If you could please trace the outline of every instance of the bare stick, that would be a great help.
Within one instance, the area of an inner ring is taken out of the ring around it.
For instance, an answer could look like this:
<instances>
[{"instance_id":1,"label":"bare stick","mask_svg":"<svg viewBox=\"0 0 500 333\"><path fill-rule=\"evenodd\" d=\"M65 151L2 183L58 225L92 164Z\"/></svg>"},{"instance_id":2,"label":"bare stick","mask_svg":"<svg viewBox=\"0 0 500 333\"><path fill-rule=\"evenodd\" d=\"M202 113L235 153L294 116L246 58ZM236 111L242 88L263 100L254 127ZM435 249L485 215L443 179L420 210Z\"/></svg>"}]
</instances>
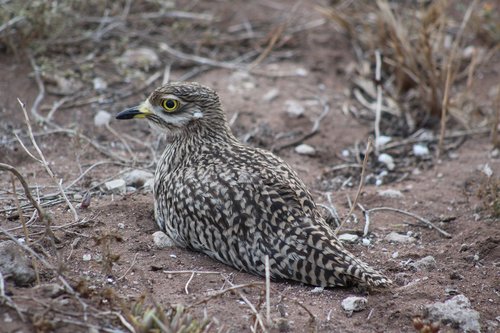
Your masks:
<instances>
[{"instance_id":1,"label":"bare stick","mask_svg":"<svg viewBox=\"0 0 500 333\"><path fill-rule=\"evenodd\" d=\"M162 272L166 274L193 274L191 273L200 274L222 274L221 272L211 271L203 271L189 270L173 271L169 271L163 270Z\"/></svg>"},{"instance_id":2,"label":"bare stick","mask_svg":"<svg viewBox=\"0 0 500 333\"><path fill-rule=\"evenodd\" d=\"M185 292L188 296L189 292L188 288L190 283L194 277L195 276L195 272L193 272L188 280L185 285Z\"/></svg>"},{"instance_id":3,"label":"bare stick","mask_svg":"<svg viewBox=\"0 0 500 333\"><path fill-rule=\"evenodd\" d=\"M497 85L497 89L495 103L495 107L496 111L495 112L494 119L492 122L492 141L493 145L497 148L500 148L500 140L498 134L498 129L500 122L500 85Z\"/></svg>"},{"instance_id":4,"label":"bare stick","mask_svg":"<svg viewBox=\"0 0 500 333\"><path fill-rule=\"evenodd\" d=\"M353 213L355 208L356 207L359 196L363 188L364 184L364 179L368 160L371 149L372 144L372 140L370 139L369 138L365 152L365 155L363 160L361 174L359 183L357 191L355 197L354 201L351 206L349 212L344 219L338 228L337 227L334 232L336 236L337 235L339 231L347 221Z\"/></svg>"},{"instance_id":5,"label":"bare stick","mask_svg":"<svg viewBox=\"0 0 500 333\"><path fill-rule=\"evenodd\" d=\"M266 318L267 324L270 328L271 325L270 308L270 268L269 257L267 254L265 257L265 272L266 292Z\"/></svg>"},{"instance_id":6,"label":"bare stick","mask_svg":"<svg viewBox=\"0 0 500 333\"><path fill-rule=\"evenodd\" d=\"M29 189L29 187L26 181L19 171L14 167L10 165L2 163L0 163L0 170L3 170L8 171L12 173L17 177L21 184L24 190L25 194L27 198L35 208L37 211L39 216L42 220L48 217L48 216L42 208L38 203L33 197Z\"/></svg>"},{"instance_id":7,"label":"bare stick","mask_svg":"<svg viewBox=\"0 0 500 333\"><path fill-rule=\"evenodd\" d=\"M412 217L423 223L428 226L436 230L445 237L448 238L452 238L451 234L450 234L437 226L428 220L417 215L413 213L398 209L389 207L375 207L377 208L372 208L366 211L369 213L380 211L389 211L398 213Z\"/></svg>"},{"instance_id":8,"label":"bare stick","mask_svg":"<svg viewBox=\"0 0 500 333\"><path fill-rule=\"evenodd\" d=\"M132 262L129 268L125 271L123 275L116 279L116 281L119 281L123 279L133 267L136 261L138 254L139 253L136 253L133 258Z\"/></svg>"},{"instance_id":9,"label":"bare stick","mask_svg":"<svg viewBox=\"0 0 500 333\"><path fill-rule=\"evenodd\" d=\"M263 284L259 282L257 283L252 283L237 285L232 285L229 287L221 290L212 295L197 302L193 304L188 306L189 307L193 307L202 304L207 303L207 302L228 292L235 291L235 290L244 288L262 286ZM226 277L222 274L218 273L224 278L226 282L228 281Z\"/></svg>"},{"instance_id":10,"label":"bare stick","mask_svg":"<svg viewBox=\"0 0 500 333\"><path fill-rule=\"evenodd\" d=\"M68 199L66 195L62 186L62 180L58 181L57 182L56 178L38 145L33 135L33 134L28 114L24 103L18 98L18 101L23 111L28 129L28 132L32 143L35 148L42 163L46 170L49 175L57 185L61 194L64 198L69 208L72 212L74 216L74 220L77 221L78 219L78 214L76 210Z\"/></svg>"},{"instance_id":11,"label":"bare stick","mask_svg":"<svg viewBox=\"0 0 500 333\"><path fill-rule=\"evenodd\" d=\"M437 158L439 158L442 152L446 126L447 112L449 100L449 91L451 83L451 63L448 63L444 94L442 104L441 114L440 129L440 133L438 146L437 153Z\"/></svg>"},{"instance_id":12,"label":"bare stick","mask_svg":"<svg viewBox=\"0 0 500 333\"><path fill-rule=\"evenodd\" d=\"M375 153L378 157L380 145L380 124L381 116L382 96L381 73L381 58L380 51L376 49L375 53L376 59L376 66L375 79L377 95L376 105L375 120Z\"/></svg>"},{"instance_id":13,"label":"bare stick","mask_svg":"<svg viewBox=\"0 0 500 333\"><path fill-rule=\"evenodd\" d=\"M240 297L249 307L254 314L257 321L263 332L267 332L266 326L264 324L262 317L255 307L243 294L239 289L236 289L236 290ZM235 286L232 282L225 278L229 285L234 286Z\"/></svg>"},{"instance_id":14,"label":"bare stick","mask_svg":"<svg viewBox=\"0 0 500 333\"><path fill-rule=\"evenodd\" d=\"M18 209L19 219L21 223L23 232L25 237L25 241L29 247L30 241L28 231L26 225L24 216L22 212L17 194L15 183L14 175L12 173L11 175L11 179L13 190L14 197L17 208ZM36 279L37 285L40 285L40 278L38 268L36 262L32 256L31 260L33 268L35 272Z\"/></svg>"}]
</instances>

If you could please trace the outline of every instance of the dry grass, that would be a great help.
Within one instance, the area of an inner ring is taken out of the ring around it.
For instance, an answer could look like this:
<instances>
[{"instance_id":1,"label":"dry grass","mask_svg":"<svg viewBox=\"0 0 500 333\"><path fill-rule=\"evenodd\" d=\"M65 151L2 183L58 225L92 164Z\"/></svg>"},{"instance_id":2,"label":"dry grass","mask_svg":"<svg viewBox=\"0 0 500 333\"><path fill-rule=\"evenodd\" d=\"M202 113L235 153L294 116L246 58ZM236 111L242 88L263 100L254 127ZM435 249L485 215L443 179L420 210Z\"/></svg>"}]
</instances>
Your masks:
<instances>
[{"instance_id":1,"label":"dry grass","mask_svg":"<svg viewBox=\"0 0 500 333\"><path fill-rule=\"evenodd\" d=\"M375 91L373 79L374 55L376 50L380 51L383 57L382 80L385 98L383 107L387 114L396 115L404 124L403 132L409 134L422 127L436 128L444 114L443 108L448 111L450 118L465 128L470 128L474 114L479 110L471 92L478 66L488 61L498 47L500 26L495 16L493 3L472 1L466 4L443 0L428 2L402 2L379 0L375 2L360 1L351 3L345 7L319 8L319 10L338 24L349 36L355 49L360 67L359 76L354 79L355 83L363 86L363 93L370 95L370 91ZM392 120L386 127L395 126ZM449 94L446 94L448 76Z\"/></svg>"}]
</instances>

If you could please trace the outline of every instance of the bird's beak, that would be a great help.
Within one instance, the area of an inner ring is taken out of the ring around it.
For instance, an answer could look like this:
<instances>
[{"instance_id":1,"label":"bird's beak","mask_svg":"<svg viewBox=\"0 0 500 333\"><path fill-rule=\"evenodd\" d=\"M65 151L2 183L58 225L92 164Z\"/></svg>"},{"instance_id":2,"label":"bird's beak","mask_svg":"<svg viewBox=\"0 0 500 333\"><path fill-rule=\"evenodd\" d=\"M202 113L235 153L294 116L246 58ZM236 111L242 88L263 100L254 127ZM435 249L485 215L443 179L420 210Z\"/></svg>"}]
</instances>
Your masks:
<instances>
[{"instance_id":1,"label":"bird's beak","mask_svg":"<svg viewBox=\"0 0 500 333\"><path fill-rule=\"evenodd\" d=\"M144 105L140 105L142 106L138 106L130 108L120 112L116 115L116 119L129 119L136 118L138 119L147 117L149 115L154 114Z\"/></svg>"}]
</instances>

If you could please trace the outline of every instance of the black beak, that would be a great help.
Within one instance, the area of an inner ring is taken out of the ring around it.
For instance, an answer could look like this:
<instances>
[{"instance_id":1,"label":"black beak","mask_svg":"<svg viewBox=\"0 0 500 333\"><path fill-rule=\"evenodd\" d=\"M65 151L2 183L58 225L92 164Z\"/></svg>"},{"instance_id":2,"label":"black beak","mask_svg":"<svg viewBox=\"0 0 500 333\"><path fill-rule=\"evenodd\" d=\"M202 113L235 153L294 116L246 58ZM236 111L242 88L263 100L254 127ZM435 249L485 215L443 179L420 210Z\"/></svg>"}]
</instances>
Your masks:
<instances>
[{"instance_id":1,"label":"black beak","mask_svg":"<svg viewBox=\"0 0 500 333\"><path fill-rule=\"evenodd\" d=\"M120 112L116 115L116 119L127 119L140 118L144 118L145 116L145 114L139 110L139 106L135 106L137 107L133 107Z\"/></svg>"}]
</instances>

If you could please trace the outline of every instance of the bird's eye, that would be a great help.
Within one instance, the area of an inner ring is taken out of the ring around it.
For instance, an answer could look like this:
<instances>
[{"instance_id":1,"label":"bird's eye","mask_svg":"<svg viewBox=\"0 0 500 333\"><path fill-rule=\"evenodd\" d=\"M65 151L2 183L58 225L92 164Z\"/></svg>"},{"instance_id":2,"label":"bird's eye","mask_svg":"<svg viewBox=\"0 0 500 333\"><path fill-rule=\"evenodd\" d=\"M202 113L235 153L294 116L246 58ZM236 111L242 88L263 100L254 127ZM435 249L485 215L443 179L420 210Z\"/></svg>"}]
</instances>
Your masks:
<instances>
[{"instance_id":1,"label":"bird's eye","mask_svg":"<svg viewBox=\"0 0 500 333\"><path fill-rule=\"evenodd\" d=\"M162 107L163 107L165 111L170 112L177 110L180 104L177 100L173 99L164 99L162 102Z\"/></svg>"}]
</instances>

